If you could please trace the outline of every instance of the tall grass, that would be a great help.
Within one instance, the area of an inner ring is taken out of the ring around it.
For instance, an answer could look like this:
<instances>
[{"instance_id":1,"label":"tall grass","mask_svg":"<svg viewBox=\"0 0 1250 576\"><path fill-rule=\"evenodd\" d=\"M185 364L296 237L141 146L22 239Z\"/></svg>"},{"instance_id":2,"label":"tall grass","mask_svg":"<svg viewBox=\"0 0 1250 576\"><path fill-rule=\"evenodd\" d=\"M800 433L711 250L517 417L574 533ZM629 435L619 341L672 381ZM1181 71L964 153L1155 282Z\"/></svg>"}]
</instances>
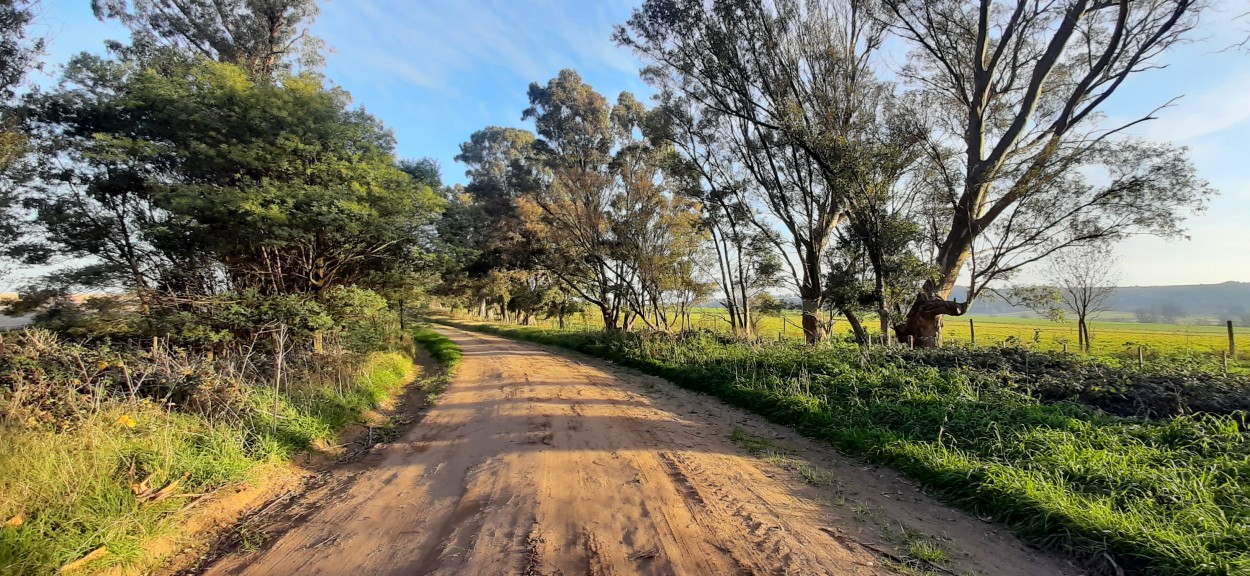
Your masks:
<instances>
[{"instance_id":1,"label":"tall grass","mask_svg":"<svg viewBox=\"0 0 1250 576\"><path fill-rule=\"evenodd\" d=\"M968 510L1011 525L1029 543L1064 552L1107 573L1175 575L1226 575L1250 573L1250 447L1246 413L1186 415L1152 420L1113 416L1077 402L1043 402L1026 392L1005 385L1001 374L964 366L945 368L919 365L892 354L863 355L857 347L832 345L815 350L791 344L752 346L705 335L672 338L566 332L528 328L466 325L508 336L580 350L668 378L682 386L706 392L867 459L896 467Z\"/></svg>"},{"instance_id":2,"label":"tall grass","mask_svg":"<svg viewBox=\"0 0 1250 576\"><path fill-rule=\"evenodd\" d=\"M414 377L412 360L397 352L374 352L363 357L346 383L299 383L278 391L271 386L244 386L227 412L181 412L153 400L120 395L96 396L88 409L54 426L38 418L0 422L0 520L15 519L12 525L0 524L0 575L46 574L104 545L109 553L91 565L100 567L140 560L144 539L171 529L171 513L190 501L185 496L199 494L236 482L249 480L262 464L281 461L321 440L331 440L341 426L361 420L362 411L375 407ZM171 499L144 499L135 484L144 483L153 491L179 481Z\"/></svg>"}]
</instances>

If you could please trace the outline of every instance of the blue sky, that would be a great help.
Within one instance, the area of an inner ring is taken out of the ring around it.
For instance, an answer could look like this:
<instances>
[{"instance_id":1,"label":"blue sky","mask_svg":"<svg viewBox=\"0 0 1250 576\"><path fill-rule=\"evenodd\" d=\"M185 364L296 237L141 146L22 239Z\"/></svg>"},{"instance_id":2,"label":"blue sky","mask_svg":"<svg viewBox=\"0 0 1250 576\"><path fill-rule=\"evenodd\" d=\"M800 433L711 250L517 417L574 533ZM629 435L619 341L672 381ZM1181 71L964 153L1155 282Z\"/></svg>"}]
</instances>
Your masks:
<instances>
[{"instance_id":1,"label":"blue sky","mask_svg":"<svg viewBox=\"0 0 1250 576\"><path fill-rule=\"evenodd\" d=\"M529 82L545 82L564 68L573 68L610 100L625 89L644 99L652 93L638 77L639 61L627 50L615 47L609 38L612 26L627 19L634 0L485 0L336 0L325 3L313 31L332 47L324 74L353 94L354 102L382 119L395 132L401 157L436 157L448 182L464 182L463 167L453 161L459 145L474 131L488 125L529 127L520 120ZM1189 219L1190 241L1172 242L1147 237L1128 240L1119 246L1123 285L1150 285L1250 281L1250 53L1243 50L1221 50L1244 37L1250 22L1233 20L1239 0L1228 0L1223 11L1207 15L1195 41L1168 55L1168 68L1139 75L1123 87L1106 111L1110 119L1136 117L1175 96L1184 97L1134 134L1189 146L1198 171L1221 192L1207 212ZM101 51L105 38L125 39L125 31L92 18L89 0L44 0L38 31L49 37L49 74L75 52Z\"/></svg>"}]
</instances>

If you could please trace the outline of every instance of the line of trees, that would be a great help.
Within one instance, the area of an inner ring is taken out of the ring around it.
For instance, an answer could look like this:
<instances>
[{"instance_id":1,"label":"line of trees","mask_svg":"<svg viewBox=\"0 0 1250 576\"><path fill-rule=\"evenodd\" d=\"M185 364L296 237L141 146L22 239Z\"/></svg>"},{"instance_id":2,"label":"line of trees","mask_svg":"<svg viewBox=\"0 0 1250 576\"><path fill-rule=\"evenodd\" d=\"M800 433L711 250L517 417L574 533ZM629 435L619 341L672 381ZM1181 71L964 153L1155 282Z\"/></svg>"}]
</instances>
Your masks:
<instances>
[{"instance_id":1,"label":"line of trees","mask_svg":"<svg viewBox=\"0 0 1250 576\"><path fill-rule=\"evenodd\" d=\"M594 306L608 331L630 330L638 326L667 331L685 320L684 310L708 295L712 285L699 280L705 273L703 247L708 235L698 202L683 193L672 168L679 159L666 138L667 118L657 110L648 110L629 93L621 93L613 105L569 69L543 85L532 83L523 117L534 121L535 131L490 126L473 134L456 158L468 167L469 184L455 195L439 229L449 255L443 288L447 296L462 296L466 307L476 304L481 314L496 306L501 317L527 321L537 313L564 319L583 305Z\"/></svg>"},{"instance_id":2,"label":"line of trees","mask_svg":"<svg viewBox=\"0 0 1250 576\"><path fill-rule=\"evenodd\" d=\"M467 291L528 316L541 308L562 316L572 298L598 307L608 330L630 329L637 322L666 331L690 304L717 293L736 332L750 335L754 307L774 288L788 287L800 295L804 336L810 344L828 336L833 312L845 318L862 344L873 338L863 317L877 315L879 335L929 347L940 342L942 316L963 314L975 298L1037 261L1137 234L1182 237L1184 216L1204 208L1213 191L1196 173L1183 148L1126 137L1123 131L1155 114L1112 124L1099 111L1130 76L1160 65L1161 56L1191 33L1205 4L1190 0L1021 2L944 0L646 0L613 37L646 61L642 77L657 90L656 106L649 110L626 93L612 106L567 69L545 86L532 85L526 118L535 120L535 131L487 127L461 148L471 181L454 210L478 210L477 231L461 226L459 237L445 237L462 259L451 267L464 283L447 286L452 293ZM900 45L908 51L901 69L885 66ZM968 286L963 302L949 298L961 281Z\"/></svg>"}]
</instances>

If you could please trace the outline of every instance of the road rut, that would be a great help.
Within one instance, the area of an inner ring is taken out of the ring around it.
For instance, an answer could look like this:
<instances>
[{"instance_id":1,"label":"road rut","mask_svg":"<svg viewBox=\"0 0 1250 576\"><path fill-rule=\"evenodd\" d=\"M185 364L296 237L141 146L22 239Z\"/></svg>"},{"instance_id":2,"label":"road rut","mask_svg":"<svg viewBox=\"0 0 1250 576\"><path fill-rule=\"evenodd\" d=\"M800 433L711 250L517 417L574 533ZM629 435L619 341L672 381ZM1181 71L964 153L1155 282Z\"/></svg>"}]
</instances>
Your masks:
<instances>
[{"instance_id":1,"label":"road rut","mask_svg":"<svg viewBox=\"0 0 1250 576\"><path fill-rule=\"evenodd\" d=\"M933 502L895 474L865 466L718 401L603 362L491 336L439 328L462 347L464 357L455 378L424 418L402 440L382 445L310 500L260 551L233 554L208 567L206 574L496 575L723 574L895 574L887 559L900 549L887 533L896 522L910 538L932 536L952 553L950 568L992 574L1074 574L1064 562L1029 550L995 528ZM836 475L836 488L806 486L792 472L747 454L728 437L735 426L785 444Z\"/></svg>"}]
</instances>

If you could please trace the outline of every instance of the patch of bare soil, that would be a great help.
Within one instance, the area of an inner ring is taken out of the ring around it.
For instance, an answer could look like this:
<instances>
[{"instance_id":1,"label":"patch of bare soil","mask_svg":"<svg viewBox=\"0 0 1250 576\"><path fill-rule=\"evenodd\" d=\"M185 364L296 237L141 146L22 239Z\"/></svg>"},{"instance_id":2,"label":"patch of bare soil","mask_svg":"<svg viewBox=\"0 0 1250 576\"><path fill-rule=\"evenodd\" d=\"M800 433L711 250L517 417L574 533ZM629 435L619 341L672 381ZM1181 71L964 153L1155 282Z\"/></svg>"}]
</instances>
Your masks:
<instances>
[{"instance_id":1,"label":"patch of bare soil","mask_svg":"<svg viewBox=\"0 0 1250 576\"><path fill-rule=\"evenodd\" d=\"M276 535L253 549L239 549L204 570L208 574L462 574L466 575L545 574L886 574L927 572L1020 575L1076 574L1068 563L1026 548L1006 531L939 504L893 472L866 466L755 416L660 380L575 354L553 353L543 347L442 328L465 352L457 376L422 421L400 440L380 445L304 497L281 505L285 508L264 531Z\"/></svg>"}]
</instances>

